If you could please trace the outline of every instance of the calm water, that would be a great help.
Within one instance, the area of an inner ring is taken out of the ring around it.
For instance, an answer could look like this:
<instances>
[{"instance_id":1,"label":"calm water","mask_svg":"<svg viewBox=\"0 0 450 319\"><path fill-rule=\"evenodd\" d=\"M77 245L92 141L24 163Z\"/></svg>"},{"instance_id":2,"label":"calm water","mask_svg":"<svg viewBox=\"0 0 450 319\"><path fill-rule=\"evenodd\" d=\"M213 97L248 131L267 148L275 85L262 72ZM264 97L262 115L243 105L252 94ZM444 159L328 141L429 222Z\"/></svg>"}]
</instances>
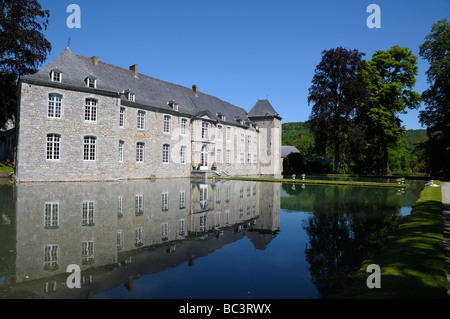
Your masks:
<instances>
[{"instance_id":1,"label":"calm water","mask_svg":"<svg viewBox=\"0 0 450 319\"><path fill-rule=\"evenodd\" d=\"M178 298L207 299L226 298L316 299L324 297L347 285L351 276L369 252L379 248L387 234L398 225L401 216L409 213L423 186L424 182L410 182L412 187L402 190L382 188L338 187L231 181L196 181L184 180L128 181L113 183L61 183L0 185L0 298ZM81 268L81 288L68 288L66 282L69 275L67 267L74 264Z\"/></svg>"}]
</instances>

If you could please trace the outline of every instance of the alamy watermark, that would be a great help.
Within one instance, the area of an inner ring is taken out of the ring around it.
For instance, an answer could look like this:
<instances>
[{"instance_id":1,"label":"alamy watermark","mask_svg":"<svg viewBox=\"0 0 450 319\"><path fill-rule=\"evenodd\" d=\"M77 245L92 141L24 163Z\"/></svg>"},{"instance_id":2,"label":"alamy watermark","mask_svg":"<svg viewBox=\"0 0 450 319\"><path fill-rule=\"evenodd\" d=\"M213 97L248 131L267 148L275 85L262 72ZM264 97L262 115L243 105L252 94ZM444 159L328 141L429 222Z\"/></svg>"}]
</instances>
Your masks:
<instances>
[{"instance_id":1,"label":"alamy watermark","mask_svg":"<svg viewBox=\"0 0 450 319\"><path fill-rule=\"evenodd\" d=\"M375 264L370 264L367 268L367 272L372 274L368 276L367 281L366 279L366 284L369 289L377 288L381 288L381 271L379 265Z\"/></svg>"},{"instance_id":2,"label":"alamy watermark","mask_svg":"<svg viewBox=\"0 0 450 319\"><path fill-rule=\"evenodd\" d=\"M381 9L379 5L375 4L371 4L367 7L366 12L371 13L368 17L366 21L366 23L367 27L371 29L376 28L381 28Z\"/></svg>"},{"instance_id":3,"label":"alamy watermark","mask_svg":"<svg viewBox=\"0 0 450 319\"><path fill-rule=\"evenodd\" d=\"M81 28L81 9L79 5L75 4L71 4L67 7L66 11L67 13L71 13L68 17L66 21L67 27L71 29L74 28Z\"/></svg>"}]
</instances>

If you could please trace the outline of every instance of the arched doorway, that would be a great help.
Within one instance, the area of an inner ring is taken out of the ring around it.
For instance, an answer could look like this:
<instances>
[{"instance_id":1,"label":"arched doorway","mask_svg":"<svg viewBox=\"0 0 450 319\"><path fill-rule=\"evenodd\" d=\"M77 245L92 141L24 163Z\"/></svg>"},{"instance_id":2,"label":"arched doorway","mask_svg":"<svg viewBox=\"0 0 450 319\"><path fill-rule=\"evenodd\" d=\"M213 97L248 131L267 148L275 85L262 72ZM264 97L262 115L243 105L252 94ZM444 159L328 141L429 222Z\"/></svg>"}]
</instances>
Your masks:
<instances>
[{"instance_id":1,"label":"arched doorway","mask_svg":"<svg viewBox=\"0 0 450 319\"><path fill-rule=\"evenodd\" d=\"M208 166L209 154L208 146L207 145L203 145L201 151L201 157L200 166L200 170L208 170Z\"/></svg>"}]
</instances>

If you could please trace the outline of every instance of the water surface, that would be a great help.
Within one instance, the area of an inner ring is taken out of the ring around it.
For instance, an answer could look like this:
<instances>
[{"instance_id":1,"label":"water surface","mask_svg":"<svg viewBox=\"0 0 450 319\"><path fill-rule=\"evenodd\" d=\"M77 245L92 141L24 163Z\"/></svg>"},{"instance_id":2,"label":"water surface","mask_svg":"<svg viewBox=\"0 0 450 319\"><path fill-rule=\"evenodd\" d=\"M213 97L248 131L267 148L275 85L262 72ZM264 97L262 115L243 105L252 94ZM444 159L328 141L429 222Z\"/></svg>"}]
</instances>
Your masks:
<instances>
[{"instance_id":1,"label":"water surface","mask_svg":"<svg viewBox=\"0 0 450 319\"><path fill-rule=\"evenodd\" d=\"M409 213L423 186L423 182L409 182L412 186L406 189L300 185L238 181L196 181L188 179L113 182L107 183L42 183L7 185L0 186L0 294L1 298L103 298L130 299L145 298L160 299L185 298L232 299L258 298L283 299L316 299L325 297L348 285L352 275L369 252L375 251L382 246L387 235L395 229L403 216ZM81 288L67 288L67 267L74 264L81 268Z\"/></svg>"}]
</instances>

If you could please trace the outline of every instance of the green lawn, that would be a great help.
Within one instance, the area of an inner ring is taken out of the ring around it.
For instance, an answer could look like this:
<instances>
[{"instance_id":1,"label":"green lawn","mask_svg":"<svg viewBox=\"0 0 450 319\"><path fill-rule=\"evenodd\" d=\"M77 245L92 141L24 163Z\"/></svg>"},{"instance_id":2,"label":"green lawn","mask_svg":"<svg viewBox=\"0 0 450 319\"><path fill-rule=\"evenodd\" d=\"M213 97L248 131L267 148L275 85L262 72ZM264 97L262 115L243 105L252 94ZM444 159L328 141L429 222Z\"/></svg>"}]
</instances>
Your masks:
<instances>
[{"instance_id":1,"label":"green lawn","mask_svg":"<svg viewBox=\"0 0 450 319\"><path fill-rule=\"evenodd\" d=\"M14 168L9 166L1 166L0 164L0 172L14 172Z\"/></svg>"},{"instance_id":2,"label":"green lawn","mask_svg":"<svg viewBox=\"0 0 450 319\"><path fill-rule=\"evenodd\" d=\"M364 261L361 269L356 276L354 284L342 292L331 297L334 298L377 298L381 299L412 298L447 298L447 275L443 242L443 224L441 187L425 187L415 205L411 214L405 217L399 228L380 253ZM366 270L369 264L379 265L381 272L381 288L368 289L366 281L370 274ZM434 182L440 185L439 181Z\"/></svg>"}]
</instances>

